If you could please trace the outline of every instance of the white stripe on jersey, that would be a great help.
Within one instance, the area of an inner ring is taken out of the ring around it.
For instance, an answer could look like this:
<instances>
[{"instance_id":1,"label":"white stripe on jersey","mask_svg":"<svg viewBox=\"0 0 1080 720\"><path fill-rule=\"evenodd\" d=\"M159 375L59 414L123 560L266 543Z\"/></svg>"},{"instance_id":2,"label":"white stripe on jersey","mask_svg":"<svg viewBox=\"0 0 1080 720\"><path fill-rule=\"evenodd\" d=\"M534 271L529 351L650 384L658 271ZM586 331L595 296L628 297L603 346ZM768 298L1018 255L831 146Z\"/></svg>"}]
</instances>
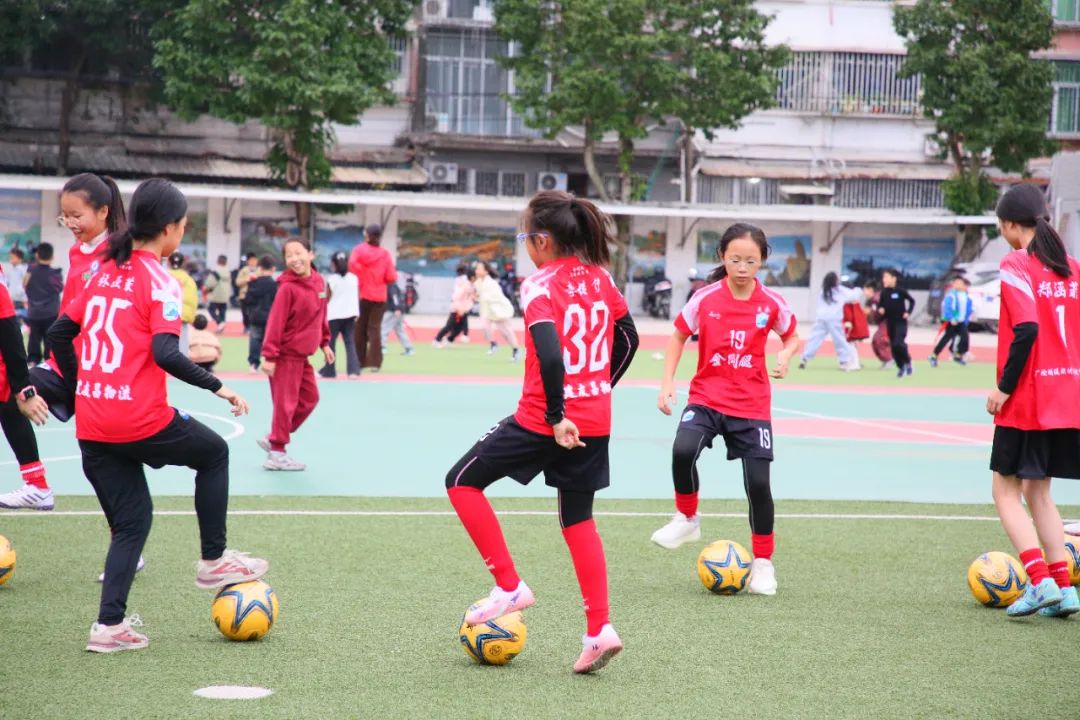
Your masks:
<instances>
[{"instance_id":1,"label":"white stripe on jersey","mask_svg":"<svg viewBox=\"0 0 1080 720\"><path fill-rule=\"evenodd\" d=\"M1034 294L1029 281L1010 271L1005 269L1000 269L1000 281L1016 289L1026 295L1031 301L1035 300Z\"/></svg>"},{"instance_id":2,"label":"white stripe on jersey","mask_svg":"<svg viewBox=\"0 0 1080 720\"><path fill-rule=\"evenodd\" d=\"M154 300L161 302L171 301L181 303L182 292L179 281L164 269L161 265L143 258L142 263L151 276L152 289L151 296Z\"/></svg>"},{"instance_id":3,"label":"white stripe on jersey","mask_svg":"<svg viewBox=\"0 0 1080 720\"><path fill-rule=\"evenodd\" d=\"M759 281L760 286L764 293L776 302L779 309L776 328L780 335L786 335L794 329L794 315L784 297L778 292L767 287Z\"/></svg>"},{"instance_id":4,"label":"white stripe on jersey","mask_svg":"<svg viewBox=\"0 0 1080 720\"><path fill-rule=\"evenodd\" d=\"M723 288L723 281L719 281L697 291L686 304L680 314L688 327L694 334L699 330L699 315L701 302L707 297Z\"/></svg>"},{"instance_id":5,"label":"white stripe on jersey","mask_svg":"<svg viewBox=\"0 0 1080 720\"><path fill-rule=\"evenodd\" d=\"M555 276L559 268L550 268L546 270L540 270L529 277L522 283L521 290L521 300L522 314L524 315L529 305L536 299L540 297L551 297L550 292L547 287L547 283Z\"/></svg>"}]
</instances>

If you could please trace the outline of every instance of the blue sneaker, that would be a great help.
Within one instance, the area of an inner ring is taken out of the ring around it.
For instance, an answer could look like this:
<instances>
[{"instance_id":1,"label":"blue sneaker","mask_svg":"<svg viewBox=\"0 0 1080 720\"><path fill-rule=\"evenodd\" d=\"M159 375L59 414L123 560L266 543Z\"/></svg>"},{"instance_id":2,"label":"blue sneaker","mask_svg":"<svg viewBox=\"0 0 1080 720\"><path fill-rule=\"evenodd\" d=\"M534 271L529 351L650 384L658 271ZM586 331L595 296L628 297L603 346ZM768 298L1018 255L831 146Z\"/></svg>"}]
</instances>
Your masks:
<instances>
[{"instance_id":1,"label":"blue sneaker","mask_svg":"<svg viewBox=\"0 0 1080 720\"><path fill-rule=\"evenodd\" d=\"M929 360L929 362L930 366L934 368L938 367L938 360L937 356L933 355L930 355Z\"/></svg>"},{"instance_id":2,"label":"blue sneaker","mask_svg":"<svg viewBox=\"0 0 1080 720\"><path fill-rule=\"evenodd\" d=\"M1023 595L1011 604L1007 609L1007 616L1012 617L1019 617L1031 615L1043 608L1059 604L1062 600L1062 593L1052 578L1046 578L1037 585L1029 583Z\"/></svg>"},{"instance_id":3,"label":"blue sneaker","mask_svg":"<svg viewBox=\"0 0 1080 720\"><path fill-rule=\"evenodd\" d=\"M1039 615L1047 617L1054 617L1065 618L1080 611L1080 598L1075 587L1069 587L1061 590L1062 600L1057 604L1045 607L1039 610Z\"/></svg>"}]
</instances>

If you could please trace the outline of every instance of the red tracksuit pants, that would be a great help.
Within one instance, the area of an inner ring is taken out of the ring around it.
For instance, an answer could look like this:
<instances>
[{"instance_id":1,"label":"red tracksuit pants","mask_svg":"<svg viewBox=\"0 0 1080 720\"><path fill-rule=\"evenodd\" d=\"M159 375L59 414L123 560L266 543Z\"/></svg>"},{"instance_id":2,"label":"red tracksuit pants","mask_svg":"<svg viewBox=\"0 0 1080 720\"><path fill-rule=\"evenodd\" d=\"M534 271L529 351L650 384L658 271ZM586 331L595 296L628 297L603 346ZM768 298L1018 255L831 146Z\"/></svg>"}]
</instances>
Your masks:
<instances>
[{"instance_id":1,"label":"red tracksuit pants","mask_svg":"<svg viewBox=\"0 0 1080 720\"><path fill-rule=\"evenodd\" d=\"M306 358L280 356L277 360L275 372L270 378L270 386L273 409L272 424L269 440L274 449L287 445L291 436L311 414L319 401L319 393L313 369Z\"/></svg>"}]
</instances>

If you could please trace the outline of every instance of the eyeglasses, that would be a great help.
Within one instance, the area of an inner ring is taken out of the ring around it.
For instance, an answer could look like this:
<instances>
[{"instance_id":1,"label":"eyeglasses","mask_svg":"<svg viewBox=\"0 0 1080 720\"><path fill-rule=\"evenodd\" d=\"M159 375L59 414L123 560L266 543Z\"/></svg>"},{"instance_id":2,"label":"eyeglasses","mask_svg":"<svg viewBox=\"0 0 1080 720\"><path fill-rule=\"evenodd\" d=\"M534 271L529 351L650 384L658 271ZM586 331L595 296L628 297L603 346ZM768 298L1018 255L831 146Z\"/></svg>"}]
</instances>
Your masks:
<instances>
[{"instance_id":1,"label":"eyeglasses","mask_svg":"<svg viewBox=\"0 0 1080 720\"><path fill-rule=\"evenodd\" d=\"M723 265L740 266L745 267L749 269L753 269L759 265L760 261L751 259L744 260L736 258L734 259L722 261Z\"/></svg>"},{"instance_id":2,"label":"eyeglasses","mask_svg":"<svg viewBox=\"0 0 1080 720\"><path fill-rule=\"evenodd\" d=\"M524 232L516 234L516 241L520 243L524 243L531 237L547 236L550 234L546 232L537 232L529 233Z\"/></svg>"},{"instance_id":3,"label":"eyeglasses","mask_svg":"<svg viewBox=\"0 0 1080 720\"><path fill-rule=\"evenodd\" d=\"M69 220L63 215L58 215L56 218L59 227L67 229L71 229L76 221L73 219Z\"/></svg>"}]
</instances>

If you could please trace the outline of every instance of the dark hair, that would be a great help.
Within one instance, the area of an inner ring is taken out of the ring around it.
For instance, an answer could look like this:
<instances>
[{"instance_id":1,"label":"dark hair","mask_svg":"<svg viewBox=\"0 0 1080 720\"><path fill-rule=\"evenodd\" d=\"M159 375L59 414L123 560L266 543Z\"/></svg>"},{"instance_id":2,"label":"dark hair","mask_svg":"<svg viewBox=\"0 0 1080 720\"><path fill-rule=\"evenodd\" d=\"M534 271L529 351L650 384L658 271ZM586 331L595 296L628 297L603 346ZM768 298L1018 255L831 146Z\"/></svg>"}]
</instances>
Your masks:
<instances>
[{"instance_id":1,"label":"dark hair","mask_svg":"<svg viewBox=\"0 0 1080 720\"><path fill-rule=\"evenodd\" d=\"M194 329L199 330L204 330L208 325L208 321L205 315L199 312L195 317L192 323Z\"/></svg>"},{"instance_id":2,"label":"dark hair","mask_svg":"<svg viewBox=\"0 0 1080 720\"><path fill-rule=\"evenodd\" d=\"M107 207L108 213L106 220L106 228L110 235L123 229L126 225L126 217L122 197L116 183L111 177L98 175L91 173L83 173L73 177L66 182L62 189L62 194L80 194L87 203L96 210Z\"/></svg>"},{"instance_id":3,"label":"dark hair","mask_svg":"<svg viewBox=\"0 0 1080 720\"><path fill-rule=\"evenodd\" d=\"M185 256L181 252L177 251L172 254L168 259L170 267L174 269L179 269L183 267L185 259Z\"/></svg>"},{"instance_id":4,"label":"dark hair","mask_svg":"<svg viewBox=\"0 0 1080 720\"><path fill-rule=\"evenodd\" d=\"M332 271L337 273L341 276L345 276L348 272L348 266L347 257L344 252L336 252L331 258L331 267Z\"/></svg>"},{"instance_id":5,"label":"dark hair","mask_svg":"<svg viewBox=\"0 0 1080 720\"><path fill-rule=\"evenodd\" d=\"M835 272L828 272L823 280L822 287L822 294L827 304L832 304L834 301L834 294L839 284L839 278Z\"/></svg>"},{"instance_id":6,"label":"dark hair","mask_svg":"<svg viewBox=\"0 0 1080 720\"><path fill-rule=\"evenodd\" d=\"M1050 218L1043 192L1032 184L1024 183L1011 188L999 199L996 209L997 216L1002 220L1013 222L1025 227L1034 228L1034 237L1027 249L1028 253L1035 256L1047 267L1061 277L1070 277L1072 273L1068 260L1068 255L1063 242L1056 230L1049 223Z\"/></svg>"},{"instance_id":7,"label":"dark hair","mask_svg":"<svg viewBox=\"0 0 1080 720\"><path fill-rule=\"evenodd\" d=\"M119 264L126 262L131 257L134 240L147 241L152 240L161 234L167 226L183 219L187 213L187 202L183 193L165 178L151 178L140 184L134 192L130 205L130 223L126 228L113 232L109 237L104 259Z\"/></svg>"},{"instance_id":8,"label":"dark hair","mask_svg":"<svg viewBox=\"0 0 1080 720\"><path fill-rule=\"evenodd\" d=\"M285 248L291 243L299 243L306 250L310 252L311 250L311 246L310 241L305 238L298 236L288 236L282 244L282 254L284 258Z\"/></svg>"},{"instance_id":9,"label":"dark hair","mask_svg":"<svg viewBox=\"0 0 1080 720\"><path fill-rule=\"evenodd\" d=\"M466 261L461 261L456 267L456 275L466 275L466 276L470 274L470 266Z\"/></svg>"},{"instance_id":10,"label":"dark hair","mask_svg":"<svg viewBox=\"0 0 1080 720\"><path fill-rule=\"evenodd\" d=\"M276 260L271 254L265 254L258 260L258 266L260 269L272 271L276 269Z\"/></svg>"},{"instance_id":11,"label":"dark hair","mask_svg":"<svg viewBox=\"0 0 1080 720\"><path fill-rule=\"evenodd\" d=\"M548 233L553 239L560 255L574 255L587 264L605 266L610 261L609 245L612 241L612 220L593 203L563 191L540 191L533 196L528 206L528 226L530 231Z\"/></svg>"},{"instance_id":12,"label":"dark hair","mask_svg":"<svg viewBox=\"0 0 1080 720\"><path fill-rule=\"evenodd\" d=\"M894 278L899 279L900 276L899 273L896 269L889 267L891 268L886 268L882 269L882 275L888 274Z\"/></svg>"},{"instance_id":13,"label":"dark hair","mask_svg":"<svg viewBox=\"0 0 1080 720\"><path fill-rule=\"evenodd\" d=\"M35 253L37 258L42 261L49 261L53 259L54 255L54 248L52 244L47 242L42 242L37 247Z\"/></svg>"},{"instance_id":14,"label":"dark hair","mask_svg":"<svg viewBox=\"0 0 1080 720\"><path fill-rule=\"evenodd\" d=\"M869 279L864 283L863 287L870 289L875 292L878 292L880 288L877 280L873 279Z\"/></svg>"},{"instance_id":15,"label":"dark hair","mask_svg":"<svg viewBox=\"0 0 1080 720\"><path fill-rule=\"evenodd\" d=\"M228 259L226 255L219 255L217 258L217 263L220 264L227 264Z\"/></svg>"},{"instance_id":16,"label":"dark hair","mask_svg":"<svg viewBox=\"0 0 1080 720\"><path fill-rule=\"evenodd\" d=\"M25 253L21 249L17 247L10 248L9 254L17 257L21 260L25 260Z\"/></svg>"},{"instance_id":17,"label":"dark hair","mask_svg":"<svg viewBox=\"0 0 1080 720\"><path fill-rule=\"evenodd\" d=\"M373 223L365 226L365 235L368 243L374 245L379 245L383 231L382 226L377 223Z\"/></svg>"},{"instance_id":18,"label":"dark hair","mask_svg":"<svg viewBox=\"0 0 1080 720\"><path fill-rule=\"evenodd\" d=\"M735 223L725 230L718 245L716 253L717 259L721 264L710 272L707 278L709 284L719 281L727 276L727 272L722 262L723 255L730 243L737 239L748 237L757 244L761 253L763 261L767 259L771 250L764 232L758 227L748 223Z\"/></svg>"}]
</instances>

